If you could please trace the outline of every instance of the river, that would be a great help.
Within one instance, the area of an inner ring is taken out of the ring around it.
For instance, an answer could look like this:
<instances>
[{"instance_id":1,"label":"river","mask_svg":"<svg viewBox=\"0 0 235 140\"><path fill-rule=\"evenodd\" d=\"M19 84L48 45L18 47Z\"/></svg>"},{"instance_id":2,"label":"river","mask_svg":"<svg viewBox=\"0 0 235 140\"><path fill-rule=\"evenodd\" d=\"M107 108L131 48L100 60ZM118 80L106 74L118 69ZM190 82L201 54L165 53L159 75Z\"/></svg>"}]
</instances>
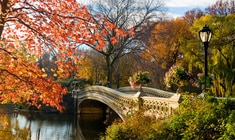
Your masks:
<instances>
[{"instance_id":1,"label":"river","mask_svg":"<svg viewBox=\"0 0 235 140\"><path fill-rule=\"evenodd\" d=\"M85 114L77 116L76 114L69 114L47 113L31 113L27 112L21 113L5 113L0 110L0 140L84 140L82 139L89 140L99 140L100 134L104 133L107 126L104 122L106 121L106 116L102 114Z\"/></svg>"}]
</instances>

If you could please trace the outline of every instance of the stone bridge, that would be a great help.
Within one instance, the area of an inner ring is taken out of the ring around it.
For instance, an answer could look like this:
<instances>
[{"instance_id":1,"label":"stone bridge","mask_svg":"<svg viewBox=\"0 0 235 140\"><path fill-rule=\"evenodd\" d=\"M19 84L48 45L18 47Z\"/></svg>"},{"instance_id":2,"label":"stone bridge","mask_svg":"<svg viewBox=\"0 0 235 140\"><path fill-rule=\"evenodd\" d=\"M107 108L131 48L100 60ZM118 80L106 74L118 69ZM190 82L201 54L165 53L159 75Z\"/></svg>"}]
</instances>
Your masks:
<instances>
[{"instance_id":1,"label":"stone bridge","mask_svg":"<svg viewBox=\"0 0 235 140\"><path fill-rule=\"evenodd\" d=\"M138 110L140 108L142 108L146 110L146 115L154 115L157 117L165 117L171 114L172 114L173 110L177 108L179 104L180 98L180 94L178 94L161 90L147 87L142 87L141 93L140 91L131 89L131 87L124 87L117 90L102 86L91 86L81 90L73 90L72 92L72 96L77 102L77 111L78 109L80 104L84 101L89 99L90 100L95 100L101 102L106 105L118 114L120 118L124 120L127 116Z\"/></svg>"}]
</instances>

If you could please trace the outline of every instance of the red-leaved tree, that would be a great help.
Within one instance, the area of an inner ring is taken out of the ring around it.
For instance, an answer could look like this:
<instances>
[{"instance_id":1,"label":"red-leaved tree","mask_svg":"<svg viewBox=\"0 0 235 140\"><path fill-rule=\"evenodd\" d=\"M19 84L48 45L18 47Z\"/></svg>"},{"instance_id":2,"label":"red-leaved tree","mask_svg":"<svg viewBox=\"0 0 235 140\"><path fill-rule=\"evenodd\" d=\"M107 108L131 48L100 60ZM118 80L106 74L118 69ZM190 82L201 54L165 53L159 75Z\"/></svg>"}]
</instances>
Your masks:
<instances>
[{"instance_id":1,"label":"red-leaved tree","mask_svg":"<svg viewBox=\"0 0 235 140\"><path fill-rule=\"evenodd\" d=\"M38 69L37 59L43 55L41 54L53 52L56 54L56 69L51 69L58 78L64 78L68 77L70 73L77 70L78 57L78 44L95 44L97 48L101 49L105 44L105 40L103 37L106 32L99 32L100 25L105 26L107 31L115 29L117 33L121 31L112 24L108 22L102 15L96 15L94 21L94 17L91 17L86 7L81 5L74 0L66 0L62 1L52 0L1 0L0 3L0 71L0 102L5 103L11 102L15 103L20 102L26 102L31 105L39 107L43 104L54 107L61 111L63 110L62 101L63 94L66 94L67 90L47 76L44 69Z\"/></svg>"}]
</instances>

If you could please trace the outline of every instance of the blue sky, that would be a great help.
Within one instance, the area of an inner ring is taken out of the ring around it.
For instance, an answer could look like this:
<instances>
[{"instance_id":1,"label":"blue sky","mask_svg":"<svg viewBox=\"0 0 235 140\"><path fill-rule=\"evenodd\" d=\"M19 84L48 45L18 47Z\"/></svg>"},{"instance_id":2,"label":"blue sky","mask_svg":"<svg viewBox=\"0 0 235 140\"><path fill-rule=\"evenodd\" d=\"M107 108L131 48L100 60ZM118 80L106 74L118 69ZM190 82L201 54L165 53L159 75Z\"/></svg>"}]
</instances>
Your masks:
<instances>
[{"instance_id":1,"label":"blue sky","mask_svg":"<svg viewBox=\"0 0 235 140\"><path fill-rule=\"evenodd\" d=\"M165 5L168 9L169 15L171 15L173 17L179 17L183 16L186 11L196 8L201 8L199 9L203 10L207 7L213 4L217 1L219 0L162 0L165 4ZM91 3L92 0L76 0L79 2L85 4Z\"/></svg>"}]
</instances>

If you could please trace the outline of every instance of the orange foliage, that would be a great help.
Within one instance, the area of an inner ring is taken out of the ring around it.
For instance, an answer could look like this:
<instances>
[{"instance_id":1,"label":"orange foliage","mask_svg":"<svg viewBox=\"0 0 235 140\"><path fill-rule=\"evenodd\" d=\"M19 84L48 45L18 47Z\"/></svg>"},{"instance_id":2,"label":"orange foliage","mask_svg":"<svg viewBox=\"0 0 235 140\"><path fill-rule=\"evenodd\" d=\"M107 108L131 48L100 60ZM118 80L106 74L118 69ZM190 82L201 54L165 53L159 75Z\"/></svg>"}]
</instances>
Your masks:
<instances>
[{"instance_id":1,"label":"orange foliage","mask_svg":"<svg viewBox=\"0 0 235 140\"><path fill-rule=\"evenodd\" d=\"M18 49L23 46L26 48L26 52L34 55L37 59L44 53L56 52L56 62L58 70L56 74L59 78L64 78L69 77L71 72L75 71L79 68L75 65L78 63L78 51L76 46L79 44L91 44L98 43L97 47L100 49L105 46L105 40L103 36L109 32L100 32L98 29L100 25L97 21L95 22L85 6L81 5L74 0L59 1L55 0L46 1L42 0L41 1L29 0L25 1L17 0L2 0L0 4L0 35L1 39L0 46L0 99L1 103L15 102L26 102L39 108L42 103L56 108L61 111L63 110L62 104L62 97L67 91L51 79L47 77L46 73L42 70L38 69L36 62L29 60L26 56L19 53ZM117 37L120 35L126 35L123 31L118 29L112 24L108 22L105 18L99 15L100 21L102 25L107 27L107 29L114 30L118 33Z\"/></svg>"},{"instance_id":2,"label":"orange foliage","mask_svg":"<svg viewBox=\"0 0 235 140\"><path fill-rule=\"evenodd\" d=\"M177 19L169 21L165 21L158 23L152 31L151 33L150 44L146 49L146 52L143 57L156 65L159 65L163 68L167 68L167 66L170 66L175 63L178 58L179 60L180 52L180 47L182 47L187 39L191 39L192 35L189 30L189 25L186 20L182 19Z\"/></svg>"}]
</instances>

